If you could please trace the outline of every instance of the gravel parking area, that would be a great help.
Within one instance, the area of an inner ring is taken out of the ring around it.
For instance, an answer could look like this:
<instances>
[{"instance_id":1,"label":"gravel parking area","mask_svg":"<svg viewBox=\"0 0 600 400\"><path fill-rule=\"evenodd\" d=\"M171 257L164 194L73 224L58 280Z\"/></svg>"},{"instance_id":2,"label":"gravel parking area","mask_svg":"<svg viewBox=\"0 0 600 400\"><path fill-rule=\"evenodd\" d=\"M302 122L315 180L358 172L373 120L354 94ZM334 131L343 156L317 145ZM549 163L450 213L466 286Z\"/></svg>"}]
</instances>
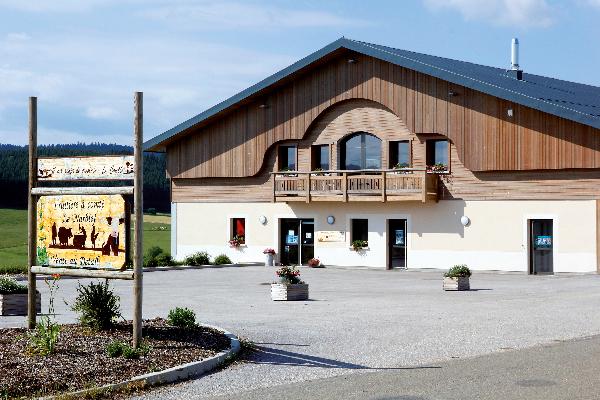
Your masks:
<instances>
[{"instance_id":1,"label":"gravel parking area","mask_svg":"<svg viewBox=\"0 0 600 400\"><path fill-rule=\"evenodd\" d=\"M600 275L529 276L521 274L475 273L471 280L472 292L442 292L441 287L441 271L392 271L336 268L316 269L302 268L302 277L310 286L310 301L294 302L274 302L270 300L269 284L274 278L274 268L258 267L231 268L154 272L144 275L144 318L165 316L170 308L183 305L193 308L202 322L220 326L257 344L260 349L250 360L196 380L158 389L142 396L148 399L202 398L263 387L363 371L390 370L454 358L461 358L600 333ZM62 298L72 299L77 280L65 279L61 281L58 304L61 321L70 322L76 317L63 305ZM116 282L126 319L131 316L131 282ZM0 326L23 326L25 318L1 317Z\"/></svg>"}]
</instances>

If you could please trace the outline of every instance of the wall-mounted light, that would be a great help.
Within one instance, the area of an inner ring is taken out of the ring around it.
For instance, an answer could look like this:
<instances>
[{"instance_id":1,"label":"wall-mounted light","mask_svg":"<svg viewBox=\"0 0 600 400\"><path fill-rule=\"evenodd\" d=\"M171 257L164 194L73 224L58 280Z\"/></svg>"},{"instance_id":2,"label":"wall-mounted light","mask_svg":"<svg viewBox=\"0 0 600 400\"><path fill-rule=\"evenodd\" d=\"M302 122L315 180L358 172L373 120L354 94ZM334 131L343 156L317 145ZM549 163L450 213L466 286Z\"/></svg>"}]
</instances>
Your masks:
<instances>
[{"instance_id":1,"label":"wall-mounted light","mask_svg":"<svg viewBox=\"0 0 600 400\"><path fill-rule=\"evenodd\" d=\"M448 92L448 96L451 97L459 96L458 95L458 93L452 90L449 90Z\"/></svg>"},{"instance_id":2,"label":"wall-mounted light","mask_svg":"<svg viewBox=\"0 0 600 400\"><path fill-rule=\"evenodd\" d=\"M356 64L358 62L357 59L353 58L350 58L346 61L350 64Z\"/></svg>"},{"instance_id":3,"label":"wall-mounted light","mask_svg":"<svg viewBox=\"0 0 600 400\"><path fill-rule=\"evenodd\" d=\"M333 216L328 216L327 218L327 222L329 225L333 225L335 222L335 217Z\"/></svg>"},{"instance_id":4,"label":"wall-mounted light","mask_svg":"<svg viewBox=\"0 0 600 400\"><path fill-rule=\"evenodd\" d=\"M264 109L268 108L268 105L266 103L263 103L259 104L258 108L260 109Z\"/></svg>"},{"instance_id":5,"label":"wall-mounted light","mask_svg":"<svg viewBox=\"0 0 600 400\"><path fill-rule=\"evenodd\" d=\"M262 215L259 217L259 221L262 225L266 225L267 221L267 220L266 216Z\"/></svg>"},{"instance_id":6,"label":"wall-mounted light","mask_svg":"<svg viewBox=\"0 0 600 400\"><path fill-rule=\"evenodd\" d=\"M511 118L514 116L514 112L512 108L509 107L507 110L507 116Z\"/></svg>"},{"instance_id":7,"label":"wall-mounted light","mask_svg":"<svg viewBox=\"0 0 600 400\"><path fill-rule=\"evenodd\" d=\"M464 226L468 226L470 224L470 220L469 217L465 216L462 216L460 219L461 224Z\"/></svg>"}]
</instances>

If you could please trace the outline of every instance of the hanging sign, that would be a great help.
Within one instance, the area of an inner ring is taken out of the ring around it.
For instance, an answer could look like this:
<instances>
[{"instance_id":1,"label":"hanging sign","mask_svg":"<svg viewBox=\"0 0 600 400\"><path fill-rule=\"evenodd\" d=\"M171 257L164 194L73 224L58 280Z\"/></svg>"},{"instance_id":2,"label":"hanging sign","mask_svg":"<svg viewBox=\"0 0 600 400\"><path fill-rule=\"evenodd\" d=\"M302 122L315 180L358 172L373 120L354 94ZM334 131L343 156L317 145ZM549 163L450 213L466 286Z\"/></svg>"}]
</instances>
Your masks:
<instances>
[{"instance_id":1,"label":"hanging sign","mask_svg":"<svg viewBox=\"0 0 600 400\"><path fill-rule=\"evenodd\" d=\"M345 242L345 231L318 231L317 234L317 241L320 242Z\"/></svg>"},{"instance_id":2,"label":"hanging sign","mask_svg":"<svg viewBox=\"0 0 600 400\"><path fill-rule=\"evenodd\" d=\"M55 181L82 180L112 180L133 179L134 175L134 156L93 156L91 157L51 158L39 158L37 178L40 180Z\"/></svg>"},{"instance_id":3,"label":"hanging sign","mask_svg":"<svg viewBox=\"0 0 600 400\"><path fill-rule=\"evenodd\" d=\"M121 195L61 195L62 196L41 196L37 204L37 257L38 265L43 266L107 269L120 269L126 264L126 216L125 201Z\"/></svg>"}]
</instances>

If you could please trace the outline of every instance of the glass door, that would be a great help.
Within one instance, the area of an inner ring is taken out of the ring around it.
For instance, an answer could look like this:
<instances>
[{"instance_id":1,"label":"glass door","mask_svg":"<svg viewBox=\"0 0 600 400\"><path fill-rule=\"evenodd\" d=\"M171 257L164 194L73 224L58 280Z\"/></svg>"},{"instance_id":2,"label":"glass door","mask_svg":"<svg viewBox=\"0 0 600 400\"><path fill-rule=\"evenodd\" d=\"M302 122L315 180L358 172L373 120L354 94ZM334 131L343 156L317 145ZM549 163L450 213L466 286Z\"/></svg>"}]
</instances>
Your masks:
<instances>
[{"instance_id":1,"label":"glass door","mask_svg":"<svg viewBox=\"0 0 600 400\"><path fill-rule=\"evenodd\" d=\"M310 259L314 257L314 219L280 219L280 261L282 265L306 265Z\"/></svg>"},{"instance_id":2,"label":"glass door","mask_svg":"<svg viewBox=\"0 0 600 400\"><path fill-rule=\"evenodd\" d=\"M300 220L301 247L300 250L300 260L302 265L306 265L310 259L314 257L314 219L306 219L304 220Z\"/></svg>"},{"instance_id":3,"label":"glass door","mask_svg":"<svg viewBox=\"0 0 600 400\"><path fill-rule=\"evenodd\" d=\"M530 274L553 274L553 220L549 219L539 219L537 220L530 220L529 233L530 231L530 263Z\"/></svg>"},{"instance_id":4,"label":"glass door","mask_svg":"<svg viewBox=\"0 0 600 400\"><path fill-rule=\"evenodd\" d=\"M388 221L388 269L399 268L407 268L406 259L407 222L406 219L392 219Z\"/></svg>"}]
</instances>

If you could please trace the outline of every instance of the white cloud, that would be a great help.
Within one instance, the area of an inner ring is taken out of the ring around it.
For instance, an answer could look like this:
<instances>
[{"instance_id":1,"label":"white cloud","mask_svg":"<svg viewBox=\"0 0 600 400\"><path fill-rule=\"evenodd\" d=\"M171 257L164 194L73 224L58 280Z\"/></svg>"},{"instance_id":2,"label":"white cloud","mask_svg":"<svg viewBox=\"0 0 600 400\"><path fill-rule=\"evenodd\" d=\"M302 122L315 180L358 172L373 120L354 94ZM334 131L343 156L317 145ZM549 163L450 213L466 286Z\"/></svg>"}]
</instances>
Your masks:
<instances>
[{"instance_id":1,"label":"white cloud","mask_svg":"<svg viewBox=\"0 0 600 400\"><path fill-rule=\"evenodd\" d=\"M587 4L594 7L600 8L600 0L587 0Z\"/></svg>"},{"instance_id":2,"label":"white cloud","mask_svg":"<svg viewBox=\"0 0 600 400\"><path fill-rule=\"evenodd\" d=\"M105 106L88 106L85 112L86 116L93 119L116 119L119 117L119 113L114 108Z\"/></svg>"},{"instance_id":3,"label":"white cloud","mask_svg":"<svg viewBox=\"0 0 600 400\"><path fill-rule=\"evenodd\" d=\"M88 11L97 6L111 3L115 0L0 0L0 8L13 9L19 11L40 13L43 12L76 12L81 12Z\"/></svg>"},{"instance_id":4,"label":"white cloud","mask_svg":"<svg viewBox=\"0 0 600 400\"><path fill-rule=\"evenodd\" d=\"M480 0L424 0L425 5L430 9L436 11L444 9L452 9L457 11L462 15L465 20L481 20L490 22L496 25L526 28L537 27L546 27L551 26L554 22L554 8L548 4L546 0L488 0L484 1Z\"/></svg>"}]
</instances>

